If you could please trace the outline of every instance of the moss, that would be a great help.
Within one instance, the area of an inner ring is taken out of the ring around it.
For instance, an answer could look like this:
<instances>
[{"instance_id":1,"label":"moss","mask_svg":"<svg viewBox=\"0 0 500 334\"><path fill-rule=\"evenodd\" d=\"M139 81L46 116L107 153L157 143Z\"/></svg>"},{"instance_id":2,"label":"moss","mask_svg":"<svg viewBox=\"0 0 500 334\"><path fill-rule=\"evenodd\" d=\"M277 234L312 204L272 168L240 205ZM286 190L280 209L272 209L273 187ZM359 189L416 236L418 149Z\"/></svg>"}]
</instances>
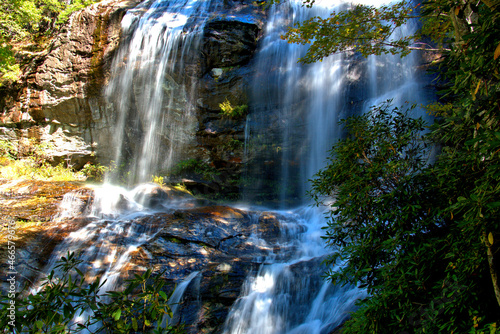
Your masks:
<instances>
[{"instance_id":1,"label":"moss","mask_svg":"<svg viewBox=\"0 0 500 334\"><path fill-rule=\"evenodd\" d=\"M167 236L166 240L173 243L178 244L184 243L183 242L182 240L172 236L168 237Z\"/></svg>"},{"instance_id":2,"label":"moss","mask_svg":"<svg viewBox=\"0 0 500 334\"><path fill-rule=\"evenodd\" d=\"M175 175L196 174L206 181L213 181L220 173L216 168L208 164L196 159L188 159L179 162L172 170L172 174Z\"/></svg>"}]
</instances>

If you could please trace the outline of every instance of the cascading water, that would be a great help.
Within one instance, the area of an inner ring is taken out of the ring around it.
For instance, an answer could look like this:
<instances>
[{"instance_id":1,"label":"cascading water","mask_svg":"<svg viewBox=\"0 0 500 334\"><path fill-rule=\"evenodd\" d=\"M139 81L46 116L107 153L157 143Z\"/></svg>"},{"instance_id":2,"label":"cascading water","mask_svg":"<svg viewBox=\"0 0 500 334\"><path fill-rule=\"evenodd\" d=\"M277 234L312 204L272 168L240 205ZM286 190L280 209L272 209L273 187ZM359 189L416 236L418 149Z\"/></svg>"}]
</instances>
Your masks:
<instances>
[{"instance_id":1,"label":"cascading water","mask_svg":"<svg viewBox=\"0 0 500 334\"><path fill-rule=\"evenodd\" d=\"M248 182L244 192L251 205L257 202L279 207L280 237L270 242L255 232L246 241L258 245L268 256L255 257L255 263L263 263L258 271L246 278L240 296L231 308L223 329L224 333L298 334L303 333L328 333L343 322L354 308L355 301L364 295L364 291L349 286L341 288L325 282L321 277L325 269L320 262L329 254L321 238L321 227L326 224L320 210L309 207L305 194L308 180L325 164L328 148L343 135L337 121L390 97L399 96L395 103L413 100L421 101L410 62L416 59L396 60L390 57L370 57L368 61L349 55L330 56L321 63L305 66L296 63L306 50L303 46L291 45L280 39L284 27L313 15L328 15L334 8L341 9L349 5L339 1L327 4L316 3L314 9L306 9L297 1L271 7L264 39L256 59L257 68L251 95L250 113L245 126L245 153L254 158L245 173ZM117 115L115 162L125 166L129 184L148 181L155 171L170 168L180 157L185 143L193 138L194 120L192 113L194 81L189 75L191 66L196 62L191 51L197 48L204 23L212 10L218 6L214 1L177 0L169 1L160 0L145 3L125 15L122 24L127 38L114 60L112 80L106 90L109 106L115 109ZM151 191L146 184L130 191L108 185L97 190L92 210L87 213L92 222L68 238L57 249L54 256L69 250L85 250L82 256L88 267L83 269L91 275L99 275L108 280L106 289L114 289L134 251L151 242L163 227L139 218L159 212L173 212L174 207L180 208L184 204L158 200L155 206L147 205ZM82 206L77 197L67 197L67 209L58 216L62 219L75 214L74 205ZM180 301L192 278L202 276L192 271L175 297ZM236 236L227 234L216 246ZM219 217L218 223L229 227L229 222Z\"/></svg>"},{"instance_id":2,"label":"cascading water","mask_svg":"<svg viewBox=\"0 0 500 334\"><path fill-rule=\"evenodd\" d=\"M108 106L116 117L113 139L116 150L114 161L120 172L109 174L107 183L102 187L96 187L92 206L85 213L91 222L81 229L70 234L53 252L44 271L50 273L59 258L69 252L75 252L83 262L78 268L89 278L100 277L101 282L107 282L100 288L103 292L117 289L132 254L140 247L151 240L162 227L157 224L140 223L137 219L157 211L169 211L169 206L183 207L182 203L171 201L162 206L151 209L150 197L153 185L144 184L130 190L110 184L120 178L130 185L149 181L156 171L169 169L179 158L184 144L192 139L196 120L192 113L194 84L189 75L197 61L191 50L197 49L209 11L217 8L218 2L201 0L155 0L145 2L127 13L121 22L125 39L113 61L111 81L105 90ZM81 215L79 211L84 205L76 194L68 194L61 204L59 213L54 219L61 220Z\"/></svg>"},{"instance_id":3,"label":"cascading water","mask_svg":"<svg viewBox=\"0 0 500 334\"><path fill-rule=\"evenodd\" d=\"M297 64L297 59L305 54L306 47L291 45L279 39L284 27L312 16L326 16L333 10L342 10L348 4L338 1L323 8L321 2L316 2L313 10L305 9L300 2L292 2L273 7L262 48L258 56L259 62L253 95L254 113L249 116L250 148L259 159L249 166L248 175L252 186L246 189L246 195L250 199L268 202L277 197L281 208L306 202L304 195L307 189L308 180L325 165L328 151L336 141L342 137L342 132L338 125L339 120L365 111L370 107L391 98L395 106L400 106L407 101L415 103L424 103L428 98L422 88L422 80L415 75L419 55L413 54L403 59L398 56L372 56L366 61L353 56L332 55L319 63L306 66ZM346 319L348 312L354 310L354 301L363 296L364 292L352 287L339 289L326 283L312 284L313 275L304 277L299 273L306 268L315 267L326 254L325 247L320 238L320 228L325 222L319 211L303 207L292 211L303 220L307 230L291 237L300 245L292 257L286 260L276 261L273 253L256 275L248 278L242 295L232 309L225 326L225 333L294 333L328 333ZM416 28L408 24L394 34L407 34ZM267 172L268 180L253 181L263 170ZM270 182L277 182L277 191L268 191ZM369 1L369 5L380 5L383 1ZM264 154L258 152L262 146L268 149ZM416 116L424 116L420 110Z\"/></svg>"},{"instance_id":4,"label":"cascading water","mask_svg":"<svg viewBox=\"0 0 500 334\"><path fill-rule=\"evenodd\" d=\"M157 0L152 3L148 2L127 13L122 22L123 36L130 36L121 47L113 63L113 77L106 91L108 102L114 109L117 116L115 131L115 163L126 176L130 185L151 181L151 175L160 170L169 170L179 157L185 144L194 137L196 121L192 112L194 83L190 79L189 74L196 61L191 50L196 50L209 12L215 6L212 1L190 0Z\"/></svg>"},{"instance_id":5,"label":"cascading water","mask_svg":"<svg viewBox=\"0 0 500 334\"><path fill-rule=\"evenodd\" d=\"M243 190L246 200L284 208L303 204L309 179L325 165L327 153L335 142L343 135L338 123L341 119L361 113L387 99L393 99L393 105L399 107L407 101L411 103L425 103L429 98L423 87L428 79L421 77L415 66L419 63L419 52L414 52L402 59L397 55L370 56L367 60L354 53L332 55L319 62L308 65L297 64L298 59L306 54L307 46L290 44L280 39L286 27L314 16L327 17L333 10L339 11L349 7L346 1L317 1L312 9L305 8L300 1L286 2L272 8L260 52L257 56L257 74L254 80L251 105L253 112L249 115L248 126L249 140L246 148L250 161L246 173L246 185ZM415 32L415 21L394 31L394 38ZM353 2L377 6L388 1L360 0ZM422 111L414 111L417 116L426 116Z\"/></svg>"},{"instance_id":6,"label":"cascading water","mask_svg":"<svg viewBox=\"0 0 500 334\"><path fill-rule=\"evenodd\" d=\"M363 291L352 286L341 287L332 285L320 278L326 269L321 263L328 253L320 239L320 228L324 223L324 219L319 211L310 207L303 207L295 210L279 212L287 219L281 222L282 238L275 244L270 246L279 252L271 252L256 275L248 277L243 287L242 295L233 306L226 322L224 333L251 333L264 334L291 333L295 334L328 333L344 322L348 317L348 312L354 310L355 301L365 295ZM286 220L292 222L287 224Z\"/></svg>"}]
</instances>

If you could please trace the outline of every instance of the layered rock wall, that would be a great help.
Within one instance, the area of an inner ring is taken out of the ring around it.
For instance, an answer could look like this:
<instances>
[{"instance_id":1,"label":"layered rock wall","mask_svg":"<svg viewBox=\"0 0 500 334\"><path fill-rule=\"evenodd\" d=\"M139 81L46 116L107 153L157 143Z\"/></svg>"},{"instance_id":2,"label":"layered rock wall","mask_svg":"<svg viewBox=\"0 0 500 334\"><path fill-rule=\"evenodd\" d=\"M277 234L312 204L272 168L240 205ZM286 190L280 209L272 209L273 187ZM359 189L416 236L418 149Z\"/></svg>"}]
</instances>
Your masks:
<instances>
[{"instance_id":1,"label":"layered rock wall","mask_svg":"<svg viewBox=\"0 0 500 334\"><path fill-rule=\"evenodd\" d=\"M47 144L56 164L66 159L77 169L90 160L108 164L113 155L112 138L116 134L113 125L117 116L112 104L106 104L103 89L110 79L110 71L113 58L122 37L121 20L127 10L139 4L142 0L106 0L73 14L68 23L55 39L47 52L35 59L18 90L0 93L0 138L15 141L28 138ZM186 159L195 159L215 170L212 188L217 191L232 182L234 190L238 187L234 181L241 168L243 149L244 119L222 117L219 104L227 100L235 106L248 105L248 88L252 74L252 60L262 33L265 15L263 8L247 0L236 1L225 1L218 11L211 14L204 32L200 47L189 58L193 60L188 72L189 80L196 80L194 96L197 102L195 113L198 123L186 152Z\"/></svg>"},{"instance_id":2,"label":"layered rock wall","mask_svg":"<svg viewBox=\"0 0 500 334\"><path fill-rule=\"evenodd\" d=\"M0 118L1 132L3 139L18 141L28 138L49 145L48 154L53 156L56 164L69 156L76 168L80 167L87 161L92 159L99 146L100 130L109 126L102 111L101 86L105 83L111 59L119 43L121 28L120 22L127 9L136 5L141 0L106 0L73 14L45 53L35 59L24 75L24 79L19 90L8 94L2 94L3 108Z\"/></svg>"}]
</instances>

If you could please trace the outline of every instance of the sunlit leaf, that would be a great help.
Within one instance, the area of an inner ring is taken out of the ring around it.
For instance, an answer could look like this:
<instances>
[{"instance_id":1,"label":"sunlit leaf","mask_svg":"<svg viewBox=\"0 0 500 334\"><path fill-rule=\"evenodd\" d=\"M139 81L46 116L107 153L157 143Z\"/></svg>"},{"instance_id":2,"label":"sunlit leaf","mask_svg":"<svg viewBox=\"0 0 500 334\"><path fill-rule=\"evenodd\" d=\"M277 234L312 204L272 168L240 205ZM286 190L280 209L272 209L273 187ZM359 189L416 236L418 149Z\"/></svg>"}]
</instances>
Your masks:
<instances>
[{"instance_id":1,"label":"sunlit leaf","mask_svg":"<svg viewBox=\"0 0 500 334\"><path fill-rule=\"evenodd\" d=\"M499 43L496 48L494 52L494 60L496 60L500 55L500 43Z\"/></svg>"},{"instance_id":2,"label":"sunlit leaf","mask_svg":"<svg viewBox=\"0 0 500 334\"><path fill-rule=\"evenodd\" d=\"M159 295L166 301L168 300L168 297L164 291L159 291Z\"/></svg>"},{"instance_id":3,"label":"sunlit leaf","mask_svg":"<svg viewBox=\"0 0 500 334\"><path fill-rule=\"evenodd\" d=\"M116 322L117 321L120 319L121 315L121 310L120 308L116 310L112 315L112 316Z\"/></svg>"}]
</instances>

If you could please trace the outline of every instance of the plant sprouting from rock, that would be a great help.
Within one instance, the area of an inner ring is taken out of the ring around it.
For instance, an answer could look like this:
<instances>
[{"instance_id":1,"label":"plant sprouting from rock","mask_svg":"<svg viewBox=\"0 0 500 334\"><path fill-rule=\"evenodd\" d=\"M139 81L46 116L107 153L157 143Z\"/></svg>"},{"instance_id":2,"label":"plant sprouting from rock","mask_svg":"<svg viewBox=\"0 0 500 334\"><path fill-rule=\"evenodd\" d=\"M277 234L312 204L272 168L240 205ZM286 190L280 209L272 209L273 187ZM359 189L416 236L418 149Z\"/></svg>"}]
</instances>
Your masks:
<instances>
[{"instance_id":1,"label":"plant sprouting from rock","mask_svg":"<svg viewBox=\"0 0 500 334\"><path fill-rule=\"evenodd\" d=\"M224 102L220 104L219 105L219 106L221 110L221 115L225 117L232 118L240 118L246 113L248 109L248 105L233 106L230 101L226 98Z\"/></svg>"}]
</instances>

